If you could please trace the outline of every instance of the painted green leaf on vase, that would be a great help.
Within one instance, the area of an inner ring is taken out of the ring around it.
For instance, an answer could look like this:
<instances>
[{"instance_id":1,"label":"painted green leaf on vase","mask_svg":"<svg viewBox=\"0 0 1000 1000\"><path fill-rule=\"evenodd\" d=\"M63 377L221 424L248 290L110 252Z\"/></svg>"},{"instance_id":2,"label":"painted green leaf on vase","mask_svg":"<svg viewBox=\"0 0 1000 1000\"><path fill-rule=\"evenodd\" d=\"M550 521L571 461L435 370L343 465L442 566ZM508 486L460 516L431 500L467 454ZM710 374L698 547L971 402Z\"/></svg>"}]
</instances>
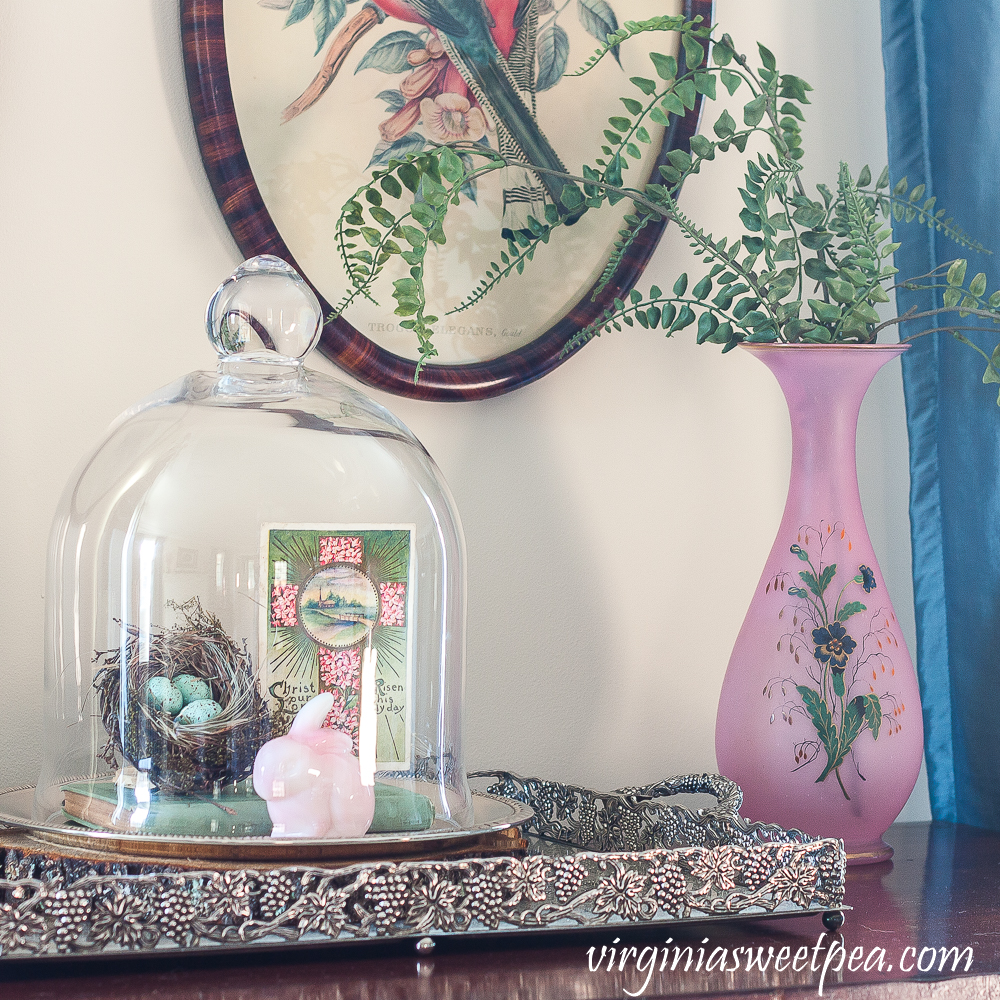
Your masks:
<instances>
[{"instance_id":1,"label":"painted green leaf on vase","mask_svg":"<svg viewBox=\"0 0 1000 1000\"><path fill-rule=\"evenodd\" d=\"M829 762L835 759L837 755L839 744L835 722L825 701L817 690L801 684L796 688L811 719L828 757L828 766L823 776L827 774L831 768Z\"/></svg>"},{"instance_id":2,"label":"painted green leaf on vase","mask_svg":"<svg viewBox=\"0 0 1000 1000\"><path fill-rule=\"evenodd\" d=\"M837 615L837 619L841 622L846 622L851 616L867 609L865 605L859 601L849 601L842 607ZM861 582L859 578L856 582Z\"/></svg>"},{"instance_id":3,"label":"painted green leaf on vase","mask_svg":"<svg viewBox=\"0 0 1000 1000\"><path fill-rule=\"evenodd\" d=\"M882 720L882 713L881 702L878 696L874 694L868 694L861 697L865 721L872 733L873 739L877 740Z\"/></svg>"},{"instance_id":4,"label":"painted green leaf on vase","mask_svg":"<svg viewBox=\"0 0 1000 1000\"><path fill-rule=\"evenodd\" d=\"M844 670L835 668L832 671L832 685L835 695L842 698L846 692L844 676Z\"/></svg>"}]
</instances>

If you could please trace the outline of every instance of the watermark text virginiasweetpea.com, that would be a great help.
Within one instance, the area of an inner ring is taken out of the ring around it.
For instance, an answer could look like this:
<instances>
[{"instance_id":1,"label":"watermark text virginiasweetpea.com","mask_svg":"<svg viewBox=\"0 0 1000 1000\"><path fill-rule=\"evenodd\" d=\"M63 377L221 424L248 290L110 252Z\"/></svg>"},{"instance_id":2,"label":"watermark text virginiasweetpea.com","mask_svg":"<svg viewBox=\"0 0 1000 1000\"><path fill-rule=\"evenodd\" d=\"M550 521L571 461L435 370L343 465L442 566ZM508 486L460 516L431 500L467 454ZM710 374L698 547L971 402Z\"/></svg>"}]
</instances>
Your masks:
<instances>
[{"instance_id":1,"label":"watermark text virginiasweetpea.com","mask_svg":"<svg viewBox=\"0 0 1000 1000\"><path fill-rule=\"evenodd\" d=\"M818 994L822 997L828 974L842 971L892 973L895 968L904 973L919 972L924 973L969 972L974 958L972 946L907 946L895 958L882 947L851 947L839 936L830 936L825 933L820 934L813 948L803 945L794 950L789 946L757 946L713 947L706 936L699 946L674 944L674 938L667 938L664 945L622 946L617 936L610 945L592 946L586 952L590 971L625 972L633 969L637 974L636 990L622 989L627 996L638 997L644 993L654 973L679 972L718 973L785 971L818 973Z\"/></svg>"}]
</instances>

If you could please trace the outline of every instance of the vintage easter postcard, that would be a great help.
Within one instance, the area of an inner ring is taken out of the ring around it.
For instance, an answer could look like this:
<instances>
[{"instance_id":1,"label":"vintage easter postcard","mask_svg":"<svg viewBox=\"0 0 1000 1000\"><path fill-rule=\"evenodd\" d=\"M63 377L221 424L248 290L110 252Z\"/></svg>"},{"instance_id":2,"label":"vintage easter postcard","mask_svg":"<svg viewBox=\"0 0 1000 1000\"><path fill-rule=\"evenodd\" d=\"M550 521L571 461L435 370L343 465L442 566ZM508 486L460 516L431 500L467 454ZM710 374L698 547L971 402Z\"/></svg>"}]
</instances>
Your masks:
<instances>
[{"instance_id":1,"label":"vintage easter postcard","mask_svg":"<svg viewBox=\"0 0 1000 1000\"><path fill-rule=\"evenodd\" d=\"M350 733L357 742L363 699L373 698L377 721L376 760L380 770L408 769L411 743L412 601L411 559L414 525L361 525L265 524L262 529L262 582L266 583L267 600L263 602L260 657L264 661L267 692L277 727L283 727L303 704L320 692L331 692L335 699L327 724ZM361 690L362 665L367 649L377 653L373 693Z\"/></svg>"}]
</instances>

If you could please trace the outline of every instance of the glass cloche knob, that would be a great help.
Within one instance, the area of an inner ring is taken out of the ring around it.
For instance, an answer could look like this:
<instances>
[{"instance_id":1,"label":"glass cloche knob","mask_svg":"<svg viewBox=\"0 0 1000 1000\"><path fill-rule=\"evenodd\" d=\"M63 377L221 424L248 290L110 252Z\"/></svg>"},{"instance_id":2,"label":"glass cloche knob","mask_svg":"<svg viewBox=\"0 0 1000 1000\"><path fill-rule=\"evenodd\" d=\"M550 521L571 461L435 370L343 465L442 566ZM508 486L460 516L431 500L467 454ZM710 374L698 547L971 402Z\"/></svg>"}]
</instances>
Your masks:
<instances>
[{"instance_id":1,"label":"glass cloche knob","mask_svg":"<svg viewBox=\"0 0 1000 1000\"><path fill-rule=\"evenodd\" d=\"M208 305L206 323L208 336L221 359L236 355L262 360L301 360L317 344L322 326L322 310L316 295L296 271L282 259L271 255L260 255L245 261L218 288Z\"/></svg>"}]
</instances>

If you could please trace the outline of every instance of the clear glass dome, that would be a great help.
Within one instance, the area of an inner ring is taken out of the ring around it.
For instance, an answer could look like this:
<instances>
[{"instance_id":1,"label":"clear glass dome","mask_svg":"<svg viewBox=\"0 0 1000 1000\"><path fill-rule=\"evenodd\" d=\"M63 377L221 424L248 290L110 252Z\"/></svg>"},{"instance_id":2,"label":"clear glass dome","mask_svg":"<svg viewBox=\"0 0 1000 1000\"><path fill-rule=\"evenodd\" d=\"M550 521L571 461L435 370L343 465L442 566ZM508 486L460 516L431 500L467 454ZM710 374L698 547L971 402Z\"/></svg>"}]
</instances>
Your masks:
<instances>
[{"instance_id":1,"label":"clear glass dome","mask_svg":"<svg viewBox=\"0 0 1000 1000\"><path fill-rule=\"evenodd\" d=\"M34 821L151 834L338 838L468 827L473 817L462 752L465 627L464 541L455 506L438 469L415 437L392 414L357 391L301 364L320 336L320 303L289 265L272 256L246 261L215 293L206 315L209 336L219 355L218 371L191 373L123 414L68 485L54 520L47 576L45 759L35 798Z\"/></svg>"}]
</instances>

